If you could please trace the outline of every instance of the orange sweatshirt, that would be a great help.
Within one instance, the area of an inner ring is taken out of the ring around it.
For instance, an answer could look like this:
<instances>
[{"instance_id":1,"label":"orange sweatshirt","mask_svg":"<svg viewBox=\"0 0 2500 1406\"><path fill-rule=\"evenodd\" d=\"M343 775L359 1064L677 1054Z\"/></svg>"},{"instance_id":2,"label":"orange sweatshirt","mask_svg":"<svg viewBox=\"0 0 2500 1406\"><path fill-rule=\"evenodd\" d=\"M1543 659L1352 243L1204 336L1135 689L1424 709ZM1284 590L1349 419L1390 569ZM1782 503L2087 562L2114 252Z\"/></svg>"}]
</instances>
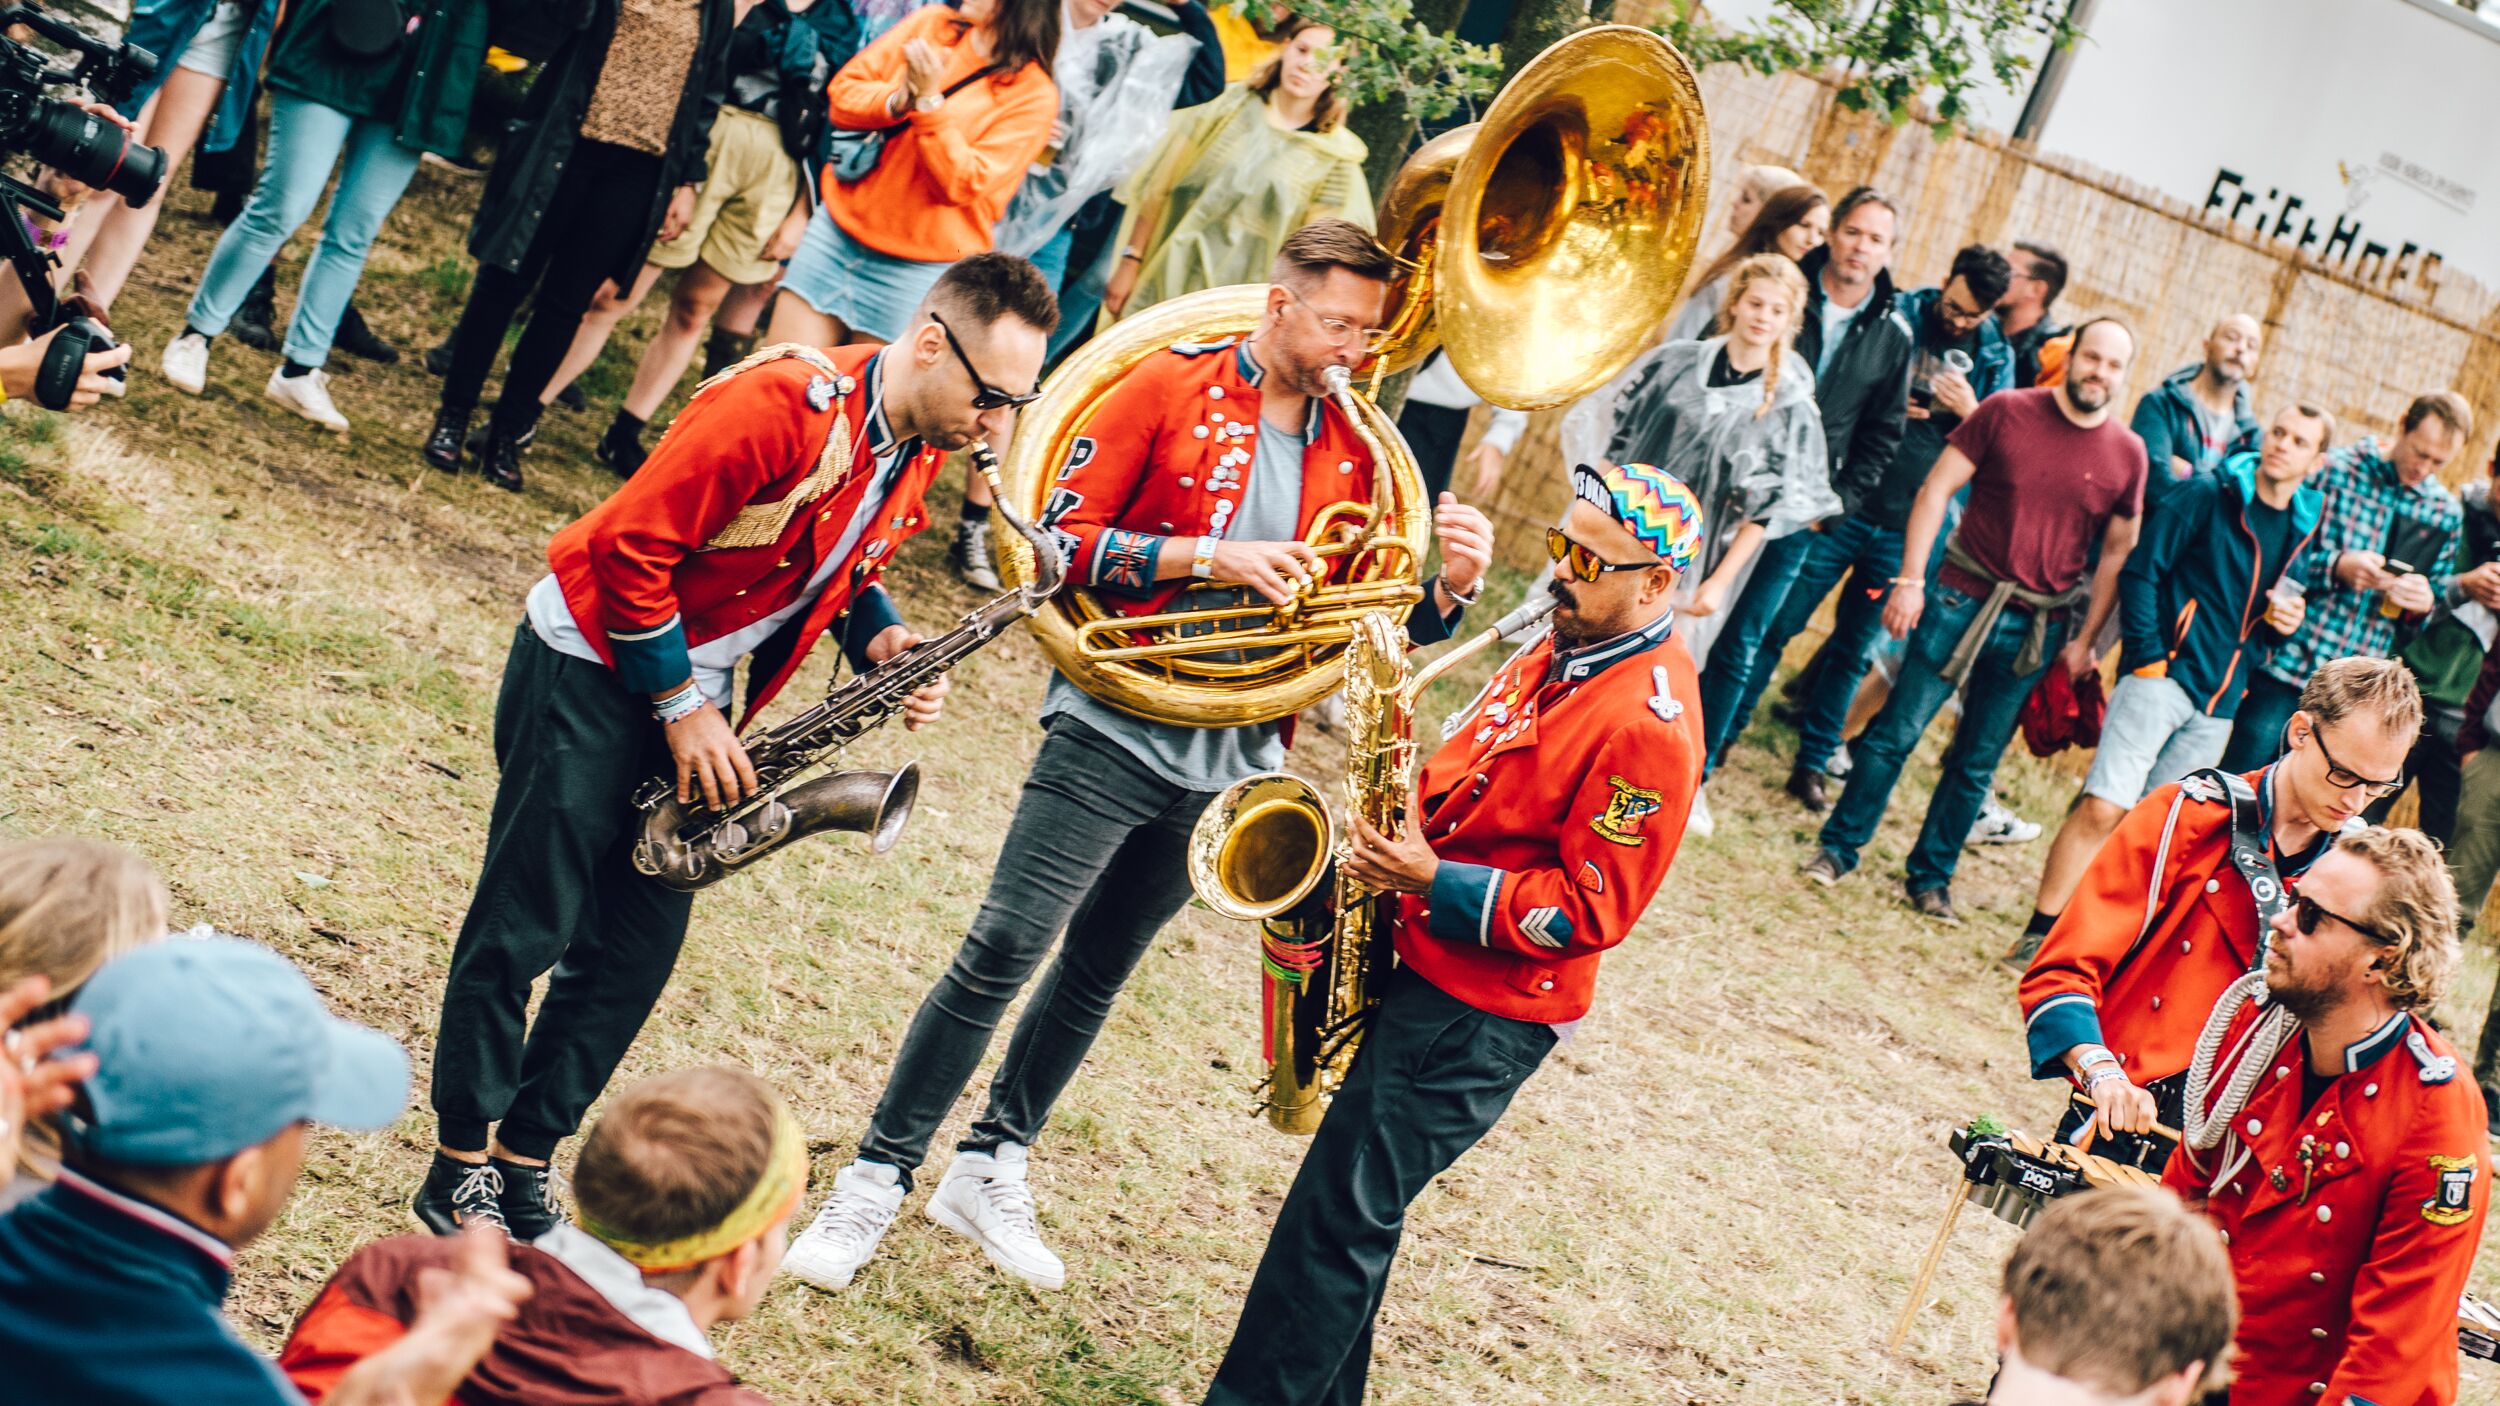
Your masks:
<instances>
[{"instance_id":1,"label":"orange sweatshirt","mask_svg":"<svg viewBox=\"0 0 2500 1406\"><path fill-rule=\"evenodd\" d=\"M949 6L933 3L911 13L844 66L829 83L830 120L837 129L890 129L875 169L853 186L839 184L829 166L821 181L829 214L844 231L865 246L892 257L928 262L950 262L994 248L993 231L1007 203L1044 147L1058 110L1059 94L1046 66L1030 62L1014 73L990 74L955 91L933 112L911 110L898 126L886 103L907 75L905 48L912 39L925 39L945 56L943 86L951 87L989 62L968 41L970 26Z\"/></svg>"}]
</instances>

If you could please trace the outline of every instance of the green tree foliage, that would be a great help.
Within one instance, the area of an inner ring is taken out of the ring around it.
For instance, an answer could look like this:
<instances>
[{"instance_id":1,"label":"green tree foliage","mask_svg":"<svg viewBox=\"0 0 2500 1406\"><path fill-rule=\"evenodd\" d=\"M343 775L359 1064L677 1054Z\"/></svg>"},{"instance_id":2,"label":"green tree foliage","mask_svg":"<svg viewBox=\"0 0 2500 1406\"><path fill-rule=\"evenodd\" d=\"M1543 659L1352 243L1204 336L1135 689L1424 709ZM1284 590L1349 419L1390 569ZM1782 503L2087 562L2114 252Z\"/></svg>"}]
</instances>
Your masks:
<instances>
[{"instance_id":1,"label":"green tree foliage","mask_svg":"<svg viewBox=\"0 0 2500 1406\"><path fill-rule=\"evenodd\" d=\"M2022 50L2029 36L2046 30L2053 44L2063 46L2075 38L2060 6L2028 0L1843 0L1778 0L1771 14L1754 28L1733 31L1697 14L1697 0L1670 0L1673 17L1659 29L1697 65L1729 61L1761 74L1834 71L1841 85L1836 98L1846 108L1879 112L1896 125L1924 115L1944 134L1958 126L1966 115L1973 90L1989 83L2012 90L2033 61Z\"/></svg>"},{"instance_id":2,"label":"green tree foliage","mask_svg":"<svg viewBox=\"0 0 2500 1406\"><path fill-rule=\"evenodd\" d=\"M1497 50L1461 41L1418 19L1411 0L1292 0L1293 12L1325 23L1339 34L1344 67L1338 86L1357 108L1383 106L1427 122L1451 111L1462 102L1491 94L1501 71Z\"/></svg>"}]
</instances>

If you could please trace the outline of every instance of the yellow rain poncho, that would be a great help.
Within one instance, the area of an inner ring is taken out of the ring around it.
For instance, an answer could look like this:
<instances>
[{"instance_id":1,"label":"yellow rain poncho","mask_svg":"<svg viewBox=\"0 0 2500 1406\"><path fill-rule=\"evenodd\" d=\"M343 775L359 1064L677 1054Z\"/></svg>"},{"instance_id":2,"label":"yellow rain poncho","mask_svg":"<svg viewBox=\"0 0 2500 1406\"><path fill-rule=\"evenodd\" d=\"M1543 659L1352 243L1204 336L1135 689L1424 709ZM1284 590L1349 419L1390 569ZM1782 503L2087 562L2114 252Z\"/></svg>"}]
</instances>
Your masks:
<instances>
[{"instance_id":1,"label":"yellow rain poncho","mask_svg":"<svg viewBox=\"0 0 2500 1406\"><path fill-rule=\"evenodd\" d=\"M1342 127L1330 132L1282 131L1269 122L1264 101L1237 84L1206 104L1178 112L1158 149L1120 186L1116 197L1128 208L1118 245L1142 251L1138 281L1123 313L1191 292L1231 284L1266 281L1277 250L1291 232L1313 219L1333 215L1373 228L1373 202L1363 170L1367 149L1361 139ZM1140 211L1158 215L1152 228L1140 228Z\"/></svg>"}]
</instances>

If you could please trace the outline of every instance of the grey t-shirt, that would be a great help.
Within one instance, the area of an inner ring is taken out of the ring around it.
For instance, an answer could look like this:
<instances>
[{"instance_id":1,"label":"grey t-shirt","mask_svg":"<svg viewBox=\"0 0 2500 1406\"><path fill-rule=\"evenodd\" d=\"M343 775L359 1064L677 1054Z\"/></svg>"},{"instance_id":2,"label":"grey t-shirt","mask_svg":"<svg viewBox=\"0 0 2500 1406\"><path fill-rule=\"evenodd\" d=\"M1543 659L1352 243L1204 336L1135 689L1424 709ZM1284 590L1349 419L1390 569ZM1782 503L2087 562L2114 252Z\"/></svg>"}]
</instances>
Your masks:
<instances>
[{"instance_id":1,"label":"grey t-shirt","mask_svg":"<svg viewBox=\"0 0 2500 1406\"><path fill-rule=\"evenodd\" d=\"M1064 713L1077 718L1182 788L1215 793L1246 777L1281 766L1284 754L1281 721L1224 728L1190 728L1144 720L1098 701L1054 671L1041 712L1043 721ZM1223 535L1234 541L1288 541L1300 537L1300 501L1307 426L1288 431L1263 420L1256 436L1254 456L1237 509ZM1247 587L1221 592L1200 592L1196 603L1208 606L1239 603L1255 596Z\"/></svg>"}]
</instances>

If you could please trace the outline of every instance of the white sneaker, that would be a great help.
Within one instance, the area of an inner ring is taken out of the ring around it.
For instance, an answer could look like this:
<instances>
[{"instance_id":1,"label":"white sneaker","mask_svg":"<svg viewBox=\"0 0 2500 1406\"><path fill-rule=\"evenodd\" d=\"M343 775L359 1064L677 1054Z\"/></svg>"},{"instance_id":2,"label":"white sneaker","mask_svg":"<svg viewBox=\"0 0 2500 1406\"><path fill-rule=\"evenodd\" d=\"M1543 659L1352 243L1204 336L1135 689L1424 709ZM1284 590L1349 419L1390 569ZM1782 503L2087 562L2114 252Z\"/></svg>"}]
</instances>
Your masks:
<instances>
[{"instance_id":1,"label":"white sneaker","mask_svg":"<svg viewBox=\"0 0 2500 1406\"><path fill-rule=\"evenodd\" d=\"M1714 833L1715 823L1707 804L1705 790L1697 789L1694 794L1691 807L1683 832L1689 837L1706 838Z\"/></svg>"},{"instance_id":2,"label":"white sneaker","mask_svg":"<svg viewBox=\"0 0 2500 1406\"><path fill-rule=\"evenodd\" d=\"M884 1164L855 1161L838 1174L833 1192L809 1226L787 1249L783 1268L805 1282L830 1290L847 1287L860 1267L871 1257L896 1215L904 1194L898 1169Z\"/></svg>"},{"instance_id":3,"label":"white sneaker","mask_svg":"<svg viewBox=\"0 0 2500 1406\"><path fill-rule=\"evenodd\" d=\"M1997 844L2027 844L2039 838L2043 830L2039 824L2025 820L1999 803L1991 796L1985 803L1965 840L1966 846Z\"/></svg>"},{"instance_id":4,"label":"white sneaker","mask_svg":"<svg viewBox=\"0 0 2500 1406\"><path fill-rule=\"evenodd\" d=\"M1058 1290L1065 1284L1065 1266L1039 1237L1034 1198L1027 1180L1028 1150L1019 1144L1003 1143L992 1153L959 1152L925 1209L930 1220L975 1240L997 1267L1039 1289Z\"/></svg>"},{"instance_id":5,"label":"white sneaker","mask_svg":"<svg viewBox=\"0 0 2500 1406\"><path fill-rule=\"evenodd\" d=\"M325 371L314 369L299 377L286 377L283 365L274 371L265 389L267 396L303 417L342 435L349 430L349 423L336 407L327 389L328 377Z\"/></svg>"},{"instance_id":6,"label":"white sneaker","mask_svg":"<svg viewBox=\"0 0 2500 1406\"><path fill-rule=\"evenodd\" d=\"M165 348L160 363L160 371L171 384L188 394L197 395L203 394L210 347L209 339L185 330Z\"/></svg>"}]
</instances>

